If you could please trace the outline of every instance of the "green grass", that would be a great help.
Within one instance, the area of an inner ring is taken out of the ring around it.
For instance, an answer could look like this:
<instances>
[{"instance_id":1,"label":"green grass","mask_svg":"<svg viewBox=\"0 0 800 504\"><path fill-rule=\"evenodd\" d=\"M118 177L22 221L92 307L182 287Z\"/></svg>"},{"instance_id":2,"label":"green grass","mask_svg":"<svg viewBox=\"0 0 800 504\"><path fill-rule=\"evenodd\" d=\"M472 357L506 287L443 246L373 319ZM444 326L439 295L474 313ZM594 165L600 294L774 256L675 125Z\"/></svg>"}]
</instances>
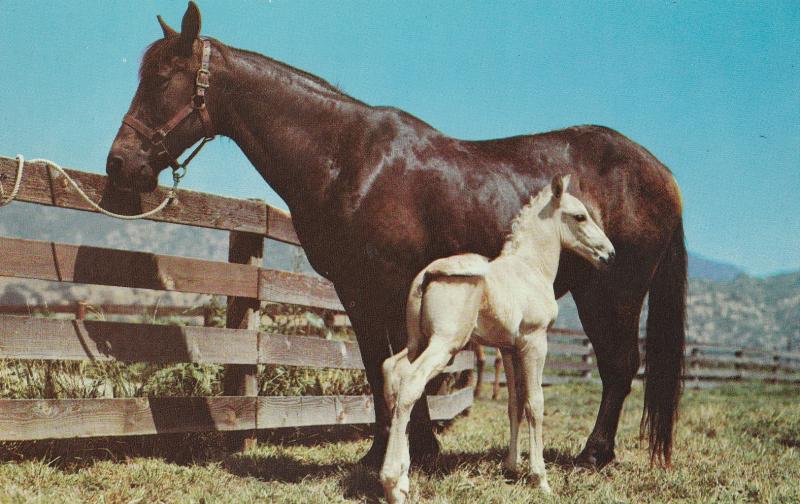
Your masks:
<instances>
[{"instance_id":1,"label":"green grass","mask_svg":"<svg viewBox=\"0 0 800 504\"><path fill-rule=\"evenodd\" d=\"M800 388L749 384L711 390L687 391L683 401L672 471L649 466L645 448L637 440L642 391L638 387L627 402L619 431L616 463L598 472L575 468L571 464L592 426L599 399L599 387L589 384L556 385L546 389L545 456L554 497L547 498L531 489L524 477L510 479L499 469L508 433L504 401L480 400L468 416L460 417L439 435L444 454L426 470L412 469L412 500L421 502L450 503L473 502L616 502L799 502L800 491ZM357 429L267 432L259 447L244 454L225 454L217 434L175 436L161 441L136 442L124 439L54 443L51 449L35 451L25 444L5 445L0 470L0 502L253 502L375 502L383 499L376 473L356 464L369 445Z\"/></svg>"}]
</instances>

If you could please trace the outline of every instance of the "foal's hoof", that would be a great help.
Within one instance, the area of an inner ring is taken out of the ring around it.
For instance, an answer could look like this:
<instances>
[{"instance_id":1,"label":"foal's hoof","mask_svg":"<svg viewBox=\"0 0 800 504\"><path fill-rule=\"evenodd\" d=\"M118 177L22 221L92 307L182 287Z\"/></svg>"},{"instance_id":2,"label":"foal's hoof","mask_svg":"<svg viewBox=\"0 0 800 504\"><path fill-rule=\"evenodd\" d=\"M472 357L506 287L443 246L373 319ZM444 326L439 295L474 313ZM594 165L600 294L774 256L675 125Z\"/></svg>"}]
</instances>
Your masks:
<instances>
[{"instance_id":1,"label":"foal's hoof","mask_svg":"<svg viewBox=\"0 0 800 504\"><path fill-rule=\"evenodd\" d=\"M506 475L514 477L518 476L519 470L519 464L517 461L509 460L508 458L504 458L502 465L502 470Z\"/></svg>"},{"instance_id":2,"label":"foal's hoof","mask_svg":"<svg viewBox=\"0 0 800 504\"><path fill-rule=\"evenodd\" d=\"M610 463L615 459L615 454L613 450L604 450L600 448L594 448L586 447L578 456L576 459L576 464L582 467L598 470L604 467Z\"/></svg>"},{"instance_id":3,"label":"foal's hoof","mask_svg":"<svg viewBox=\"0 0 800 504\"><path fill-rule=\"evenodd\" d=\"M389 476L384 472L382 470L380 477L384 490L385 497L390 504L402 504L408 501L410 481L406 473L398 477Z\"/></svg>"}]
</instances>

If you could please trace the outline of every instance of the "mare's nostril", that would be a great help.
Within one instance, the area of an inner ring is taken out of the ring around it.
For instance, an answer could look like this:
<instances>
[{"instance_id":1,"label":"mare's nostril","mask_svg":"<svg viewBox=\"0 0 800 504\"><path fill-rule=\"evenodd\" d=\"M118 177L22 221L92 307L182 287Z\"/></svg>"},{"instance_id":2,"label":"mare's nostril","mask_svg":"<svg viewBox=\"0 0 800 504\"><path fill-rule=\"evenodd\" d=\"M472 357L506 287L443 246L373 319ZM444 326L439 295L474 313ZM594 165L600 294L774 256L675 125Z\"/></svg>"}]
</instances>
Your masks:
<instances>
[{"instance_id":1,"label":"mare's nostril","mask_svg":"<svg viewBox=\"0 0 800 504\"><path fill-rule=\"evenodd\" d=\"M107 173L110 177L115 178L121 178L124 162L122 158L118 156L114 156L110 155L107 160Z\"/></svg>"}]
</instances>

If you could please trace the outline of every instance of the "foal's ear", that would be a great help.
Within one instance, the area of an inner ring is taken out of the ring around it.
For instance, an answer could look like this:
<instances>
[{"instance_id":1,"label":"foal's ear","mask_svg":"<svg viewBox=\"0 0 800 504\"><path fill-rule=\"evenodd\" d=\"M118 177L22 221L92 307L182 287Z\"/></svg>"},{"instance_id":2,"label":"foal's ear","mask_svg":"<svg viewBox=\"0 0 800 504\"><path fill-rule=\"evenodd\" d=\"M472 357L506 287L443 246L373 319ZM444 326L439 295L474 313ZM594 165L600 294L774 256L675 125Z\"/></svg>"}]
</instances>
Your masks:
<instances>
[{"instance_id":1,"label":"foal's ear","mask_svg":"<svg viewBox=\"0 0 800 504\"><path fill-rule=\"evenodd\" d=\"M160 15L157 15L157 19L162 30L165 39L166 38L177 35L178 33L166 23Z\"/></svg>"},{"instance_id":2,"label":"foal's ear","mask_svg":"<svg viewBox=\"0 0 800 504\"><path fill-rule=\"evenodd\" d=\"M201 25L201 17L199 9L193 1L190 1L182 20L181 30L178 48L179 53L184 56L188 56L192 54L193 50L193 43L199 36Z\"/></svg>"},{"instance_id":3,"label":"foal's ear","mask_svg":"<svg viewBox=\"0 0 800 504\"><path fill-rule=\"evenodd\" d=\"M557 174L552 177L551 183L551 189L554 199L560 199L563 193L564 189L564 182L561 174Z\"/></svg>"}]
</instances>

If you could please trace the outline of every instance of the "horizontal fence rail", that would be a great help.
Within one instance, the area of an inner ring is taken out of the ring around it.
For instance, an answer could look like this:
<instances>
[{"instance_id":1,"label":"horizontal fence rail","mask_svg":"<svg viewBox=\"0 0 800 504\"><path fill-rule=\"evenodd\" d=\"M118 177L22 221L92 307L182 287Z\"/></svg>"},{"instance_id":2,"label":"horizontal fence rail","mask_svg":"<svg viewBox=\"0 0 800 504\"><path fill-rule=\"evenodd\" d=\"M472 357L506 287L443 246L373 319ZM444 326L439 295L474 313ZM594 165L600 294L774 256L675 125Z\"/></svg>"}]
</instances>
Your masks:
<instances>
[{"instance_id":1,"label":"horizontal fence rail","mask_svg":"<svg viewBox=\"0 0 800 504\"><path fill-rule=\"evenodd\" d=\"M245 200L186 190L177 190L177 204L169 205L161 212L147 219L149 220L231 231L255 233L274 240L299 245L299 241L288 213L259 201ZM84 201L60 173L43 165L25 162L25 170L17 200L51 206L93 212L97 212ZM154 192L137 195L125 193L109 193L107 178L101 175L68 169L67 173L79 183L89 197L107 209L121 213L134 214L156 207L167 194L168 188L160 187ZM18 163L16 159L0 156L0 177L4 180L14 180Z\"/></svg>"},{"instance_id":2,"label":"horizontal fence rail","mask_svg":"<svg viewBox=\"0 0 800 504\"><path fill-rule=\"evenodd\" d=\"M237 431L297 427L371 423L375 420L372 396L264 396L258 397L218 396L213 397L124 398L84 399L46 399L0 400L0 440L11 441L84 437L142 435L187 432L220 431ZM452 419L472 404L472 388L465 388L446 396L427 396L432 421Z\"/></svg>"}]
</instances>

